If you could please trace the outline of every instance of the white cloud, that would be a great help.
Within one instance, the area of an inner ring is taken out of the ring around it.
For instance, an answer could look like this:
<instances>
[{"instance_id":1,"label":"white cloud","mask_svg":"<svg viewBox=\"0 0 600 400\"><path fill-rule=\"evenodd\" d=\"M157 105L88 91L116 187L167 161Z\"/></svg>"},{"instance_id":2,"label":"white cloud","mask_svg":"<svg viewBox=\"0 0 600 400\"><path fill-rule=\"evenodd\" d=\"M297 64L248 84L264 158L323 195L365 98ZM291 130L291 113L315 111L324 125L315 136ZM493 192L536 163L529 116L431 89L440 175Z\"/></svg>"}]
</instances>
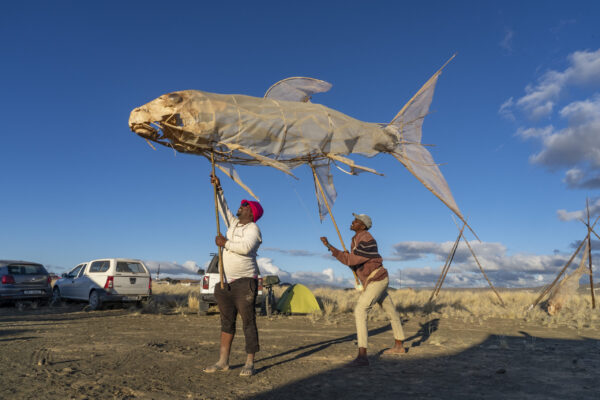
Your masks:
<instances>
[{"instance_id":1,"label":"white cloud","mask_svg":"<svg viewBox=\"0 0 600 400\"><path fill-rule=\"evenodd\" d=\"M600 49L593 51L577 51L568 56L568 65L563 71L551 70L543 74L536 83L527 85L525 89L525 95L515 101L512 97L500 105L499 114L516 121L515 111L521 111L531 120L549 116L556 119L556 123L543 126L525 126L518 129L516 135L525 139L539 140L542 148L530 156L530 162L543 166L552 171L565 170L563 181L570 189L593 189L600 188L600 116L600 93L594 93L600 83ZM560 100L566 99L565 93L582 93L586 93L587 98L570 101L553 115L554 110L560 106Z\"/></svg>"},{"instance_id":2,"label":"white cloud","mask_svg":"<svg viewBox=\"0 0 600 400\"><path fill-rule=\"evenodd\" d=\"M589 51L579 51L572 54L568 57L569 65L564 71L559 71L551 70L543 74L535 85L530 84L526 86L525 90L526 94L517 100L515 104L531 118L536 119L547 116L552 112L556 102L567 86L572 85L580 86L596 84L600 83L600 49L593 52Z\"/></svg>"},{"instance_id":3,"label":"white cloud","mask_svg":"<svg viewBox=\"0 0 600 400\"><path fill-rule=\"evenodd\" d=\"M501 42L499 43L502 48L507 51L510 52L513 50L512 45L512 40L514 36L514 31L508 28L505 29L505 34Z\"/></svg>"},{"instance_id":4,"label":"white cloud","mask_svg":"<svg viewBox=\"0 0 600 400\"><path fill-rule=\"evenodd\" d=\"M587 216L587 210L585 209L573 211L569 211L562 209L556 211L559 219L563 221L569 221L583 219L581 220L586 220ZM590 202L589 207L590 215L593 216L600 214L600 198L595 198Z\"/></svg>"},{"instance_id":5,"label":"white cloud","mask_svg":"<svg viewBox=\"0 0 600 400\"><path fill-rule=\"evenodd\" d=\"M534 138L542 138L550 136L553 133L554 129L552 125L549 125L543 128L519 128L517 131L517 135L525 139Z\"/></svg>"},{"instance_id":6,"label":"white cloud","mask_svg":"<svg viewBox=\"0 0 600 400\"><path fill-rule=\"evenodd\" d=\"M318 253L302 249L283 249L272 247L261 247L261 252L275 252L288 255L298 257L325 257L329 258L331 257L329 253L325 252Z\"/></svg>"},{"instance_id":7,"label":"white cloud","mask_svg":"<svg viewBox=\"0 0 600 400\"><path fill-rule=\"evenodd\" d=\"M557 253L549 255L541 255L521 253L508 255L506 247L500 243L470 242L474 252L486 273L494 285L500 287L533 287L548 283L553 279L569 258L570 254ZM402 242L394 245L395 255L399 255L406 251L412 255L406 259L424 258L433 256L435 261L439 263L437 267L407 268L391 272L391 285L396 286L433 287L441 273L441 269L452 246L451 242L438 243L428 242ZM454 287L484 287L488 284L467 247L462 241L459 246L443 286Z\"/></svg>"},{"instance_id":8,"label":"white cloud","mask_svg":"<svg viewBox=\"0 0 600 400\"><path fill-rule=\"evenodd\" d=\"M516 119L512 111L512 109L514 105L514 101L513 97L511 97L503 103L500 107L498 113L502 116L508 119L513 121Z\"/></svg>"},{"instance_id":9,"label":"white cloud","mask_svg":"<svg viewBox=\"0 0 600 400\"><path fill-rule=\"evenodd\" d=\"M291 273L276 266L270 258L261 257L257 259L261 275L278 275L281 282L294 283L301 283L307 285L319 286L319 285L348 287L349 286L353 286L352 282L345 278L335 276L334 270L331 268L327 268L321 271L300 271Z\"/></svg>"},{"instance_id":10,"label":"white cloud","mask_svg":"<svg viewBox=\"0 0 600 400\"><path fill-rule=\"evenodd\" d=\"M182 277L184 276L192 278L198 278L197 272L198 268L198 264L194 261L186 261L182 264L175 262L160 261L144 260L144 263L148 268L153 276L155 276L160 266L160 274L163 276L178 276Z\"/></svg>"},{"instance_id":11,"label":"white cloud","mask_svg":"<svg viewBox=\"0 0 600 400\"><path fill-rule=\"evenodd\" d=\"M596 188L600 186L600 96L597 95L590 99L573 102L564 107L560 112L561 117L568 120L568 124L566 128L559 130L553 130L551 126L543 128L531 128L518 131L518 135L527 138L539 138L542 143L542 149L530 158L531 162L545 166L551 169L562 168L569 168L565 174L564 182L571 188Z\"/></svg>"},{"instance_id":12,"label":"white cloud","mask_svg":"<svg viewBox=\"0 0 600 400\"><path fill-rule=\"evenodd\" d=\"M273 264L273 259L267 258L262 257L257 259L257 263L259 267L260 272L262 276L271 275L278 275L282 282L287 281L291 277L290 273L281 269Z\"/></svg>"}]
</instances>

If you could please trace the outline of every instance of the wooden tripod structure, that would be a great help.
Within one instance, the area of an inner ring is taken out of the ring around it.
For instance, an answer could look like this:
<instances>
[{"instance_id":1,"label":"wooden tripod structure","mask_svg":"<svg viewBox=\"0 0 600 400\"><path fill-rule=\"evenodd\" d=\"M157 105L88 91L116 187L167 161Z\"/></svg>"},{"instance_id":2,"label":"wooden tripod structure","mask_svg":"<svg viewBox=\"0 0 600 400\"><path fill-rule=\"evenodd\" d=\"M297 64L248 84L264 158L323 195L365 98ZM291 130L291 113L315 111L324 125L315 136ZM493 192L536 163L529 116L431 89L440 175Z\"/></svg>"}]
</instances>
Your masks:
<instances>
[{"instance_id":1,"label":"wooden tripod structure","mask_svg":"<svg viewBox=\"0 0 600 400\"><path fill-rule=\"evenodd\" d=\"M566 271L569 266L576 257L585 244L588 252L587 256L589 264L589 274L591 295L592 307L594 309L596 308L595 299L593 279L592 259L591 248L591 236L592 232L599 240L600 236L593 230L600 217L599 215L591 226L590 222L589 201L586 199L587 222L583 220L579 220L587 226L587 234L565 265L559 272L555 279L548 285L542 289L542 291L535 301L530 305L529 309L534 308L550 291L557 283Z\"/></svg>"},{"instance_id":2,"label":"wooden tripod structure","mask_svg":"<svg viewBox=\"0 0 600 400\"><path fill-rule=\"evenodd\" d=\"M437 297L449 270L459 244L461 238L463 239L471 253L476 263L489 285L500 301L503 306L505 305L500 295L491 282L481 265L469 242L464 235L464 231L466 224L464 221L462 228L456 227L459 229L459 233L446 259L444 266L428 301L430 303Z\"/></svg>"}]
</instances>

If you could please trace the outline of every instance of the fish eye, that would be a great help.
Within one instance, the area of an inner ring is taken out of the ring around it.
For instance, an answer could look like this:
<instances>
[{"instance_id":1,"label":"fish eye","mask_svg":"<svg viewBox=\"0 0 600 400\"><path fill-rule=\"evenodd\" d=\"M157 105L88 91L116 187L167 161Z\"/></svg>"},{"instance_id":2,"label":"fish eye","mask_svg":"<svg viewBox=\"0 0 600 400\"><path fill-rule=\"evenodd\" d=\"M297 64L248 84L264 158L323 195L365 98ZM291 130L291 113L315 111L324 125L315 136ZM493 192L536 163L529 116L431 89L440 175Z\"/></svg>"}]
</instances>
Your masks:
<instances>
[{"instance_id":1,"label":"fish eye","mask_svg":"<svg viewBox=\"0 0 600 400\"><path fill-rule=\"evenodd\" d=\"M177 104L181 102L182 102L183 98L178 94L176 93L173 93L166 95L166 99L169 104Z\"/></svg>"}]
</instances>

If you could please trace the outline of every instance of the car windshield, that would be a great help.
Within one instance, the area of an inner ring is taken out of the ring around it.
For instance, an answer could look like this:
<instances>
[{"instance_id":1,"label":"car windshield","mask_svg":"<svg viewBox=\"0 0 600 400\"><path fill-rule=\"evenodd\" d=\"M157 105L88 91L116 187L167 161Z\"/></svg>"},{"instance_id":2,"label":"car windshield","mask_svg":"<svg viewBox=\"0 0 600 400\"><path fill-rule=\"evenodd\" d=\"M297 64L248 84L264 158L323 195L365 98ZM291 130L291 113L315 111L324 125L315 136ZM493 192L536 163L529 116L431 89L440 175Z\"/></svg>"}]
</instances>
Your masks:
<instances>
[{"instance_id":1,"label":"car windshield","mask_svg":"<svg viewBox=\"0 0 600 400\"><path fill-rule=\"evenodd\" d=\"M46 272L42 265L30 264L13 264L8 266L7 266L9 274L14 275L41 275L46 274Z\"/></svg>"},{"instance_id":2,"label":"car windshield","mask_svg":"<svg viewBox=\"0 0 600 400\"><path fill-rule=\"evenodd\" d=\"M117 262L116 271L116 272L125 273L146 273L145 269L143 267L140 263L136 262Z\"/></svg>"}]
</instances>

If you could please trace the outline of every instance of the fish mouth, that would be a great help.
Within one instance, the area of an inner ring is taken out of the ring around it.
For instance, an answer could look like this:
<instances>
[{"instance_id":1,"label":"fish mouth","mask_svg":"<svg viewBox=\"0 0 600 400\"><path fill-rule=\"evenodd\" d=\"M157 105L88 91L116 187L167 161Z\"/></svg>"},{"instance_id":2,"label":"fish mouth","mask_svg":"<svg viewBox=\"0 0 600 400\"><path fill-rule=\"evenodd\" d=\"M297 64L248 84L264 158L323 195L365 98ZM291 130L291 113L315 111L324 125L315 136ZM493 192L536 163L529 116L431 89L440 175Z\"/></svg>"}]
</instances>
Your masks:
<instances>
[{"instance_id":1,"label":"fish mouth","mask_svg":"<svg viewBox=\"0 0 600 400\"><path fill-rule=\"evenodd\" d=\"M150 125L146 123L133 123L130 127L132 131L141 136L146 138L153 139L157 137L158 135L158 130Z\"/></svg>"}]
</instances>

